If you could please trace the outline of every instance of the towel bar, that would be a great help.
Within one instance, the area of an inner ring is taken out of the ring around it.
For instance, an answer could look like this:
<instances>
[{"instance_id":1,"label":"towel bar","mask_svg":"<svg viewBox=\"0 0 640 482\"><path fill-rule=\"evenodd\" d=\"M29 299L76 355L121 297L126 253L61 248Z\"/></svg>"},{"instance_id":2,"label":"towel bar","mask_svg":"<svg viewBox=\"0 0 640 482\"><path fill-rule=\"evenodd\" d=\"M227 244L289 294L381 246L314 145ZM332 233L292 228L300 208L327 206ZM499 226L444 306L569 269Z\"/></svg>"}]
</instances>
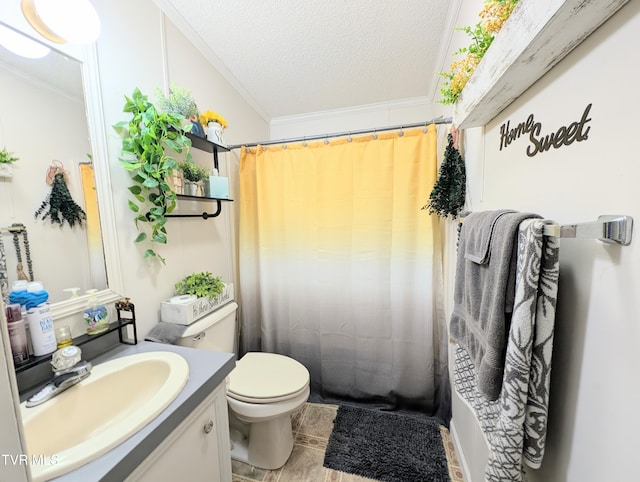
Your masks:
<instances>
[{"instance_id":1,"label":"towel bar","mask_svg":"<svg viewBox=\"0 0 640 482\"><path fill-rule=\"evenodd\" d=\"M632 237L633 219L631 216L618 215L600 215L597 221L577 224L561 225L547 225L544 229L544 234L550 236L566 238L596 238L604 242L614 244L629 245Z\"/></svg>"},{"instance_id":2,"label":"towel bar","mask_svg":"<svg viewBox=\"0 0 640 482\"><path fill-rule=\"evenodd\" d=\"M584 238L597 239L606 243L615 244L628 245L631 243L633 227L633 217L624 215L600 215L597 221L584 223L563 225L551 224L545 225L544 230L544 235L565 238ZM465 211L460 214L459 220L460 224L464 221L464 217L471 212Z\"/></svg>"}]
</instances>

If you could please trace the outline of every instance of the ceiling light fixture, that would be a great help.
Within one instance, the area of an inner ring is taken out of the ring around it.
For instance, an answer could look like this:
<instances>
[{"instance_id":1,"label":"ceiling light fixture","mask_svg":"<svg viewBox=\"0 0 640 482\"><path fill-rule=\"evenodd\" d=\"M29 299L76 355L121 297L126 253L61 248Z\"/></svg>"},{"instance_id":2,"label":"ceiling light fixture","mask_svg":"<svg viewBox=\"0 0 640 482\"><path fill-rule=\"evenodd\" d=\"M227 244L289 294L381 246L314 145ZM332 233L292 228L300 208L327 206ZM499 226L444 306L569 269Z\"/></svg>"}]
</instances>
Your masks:
<instances>
[{"instance_id":1,"label":"ceiling light fixture","mask_svg":"<svg viewBox=\"0 0 640 482\"><path fill-rule=\"evenodd\" d=\"M31 26L46 39L56 43L90 43L96 40L100 32L100 20L95 9L88 0L21 0L21 6L23 14Z\"/></svg>"},{"instance_id":2,"label":"ceiling light fixture","mask_svg":"<svg viewBox=\"0 0 640 482\"><path fill-rule=\"evenodd\" d=\"M28 58L41 58L47 55L51 50L50 48L10 28L0 24L0 45L17 55Z\"/></svg>"}]
</instances>

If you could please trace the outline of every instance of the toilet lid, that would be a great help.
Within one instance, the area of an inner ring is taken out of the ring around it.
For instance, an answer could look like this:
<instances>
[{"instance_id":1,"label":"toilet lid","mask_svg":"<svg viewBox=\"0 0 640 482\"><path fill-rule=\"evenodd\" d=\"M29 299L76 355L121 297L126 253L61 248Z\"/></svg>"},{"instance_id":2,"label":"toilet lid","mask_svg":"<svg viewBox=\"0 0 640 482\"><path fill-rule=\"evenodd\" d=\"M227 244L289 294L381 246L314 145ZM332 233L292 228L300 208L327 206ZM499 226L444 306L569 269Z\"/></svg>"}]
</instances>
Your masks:
<instances>
[{"instance_id":1,"label":"toilet lid","mask_svg":"<svg viewBox=\"0 0 640 482\"><path fill-rule=\"evenodd\" d=\"M293 359L283 355L260 352L249 352L238 361L229 376L229 384L227 390L229 396L243 400L251 399L259 403L261 400L278 399L295 395L308 386L309 382L309 372L302 364Z\"/></svg>"}]
</instances>

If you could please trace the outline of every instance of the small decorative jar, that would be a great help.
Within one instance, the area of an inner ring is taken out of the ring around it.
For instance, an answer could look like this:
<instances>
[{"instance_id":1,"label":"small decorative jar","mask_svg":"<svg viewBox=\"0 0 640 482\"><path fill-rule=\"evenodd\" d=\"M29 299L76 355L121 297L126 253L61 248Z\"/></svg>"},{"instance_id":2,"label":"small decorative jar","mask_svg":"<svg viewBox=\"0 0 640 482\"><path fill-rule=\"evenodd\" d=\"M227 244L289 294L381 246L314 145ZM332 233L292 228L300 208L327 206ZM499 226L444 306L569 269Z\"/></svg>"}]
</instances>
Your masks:
<instances>
[{"instance_id":1,"label":"small decorative jar","mask_svg":"<svg viewBox=\"0 0 640 482\"><path fill-rule=\"evenodd\" d=\"M207 132L207 139L212 142L220 144L224 144L224 140L223 135L224 127L220 123L216 122L209 122Z\"/></svg>"}]
</instances>

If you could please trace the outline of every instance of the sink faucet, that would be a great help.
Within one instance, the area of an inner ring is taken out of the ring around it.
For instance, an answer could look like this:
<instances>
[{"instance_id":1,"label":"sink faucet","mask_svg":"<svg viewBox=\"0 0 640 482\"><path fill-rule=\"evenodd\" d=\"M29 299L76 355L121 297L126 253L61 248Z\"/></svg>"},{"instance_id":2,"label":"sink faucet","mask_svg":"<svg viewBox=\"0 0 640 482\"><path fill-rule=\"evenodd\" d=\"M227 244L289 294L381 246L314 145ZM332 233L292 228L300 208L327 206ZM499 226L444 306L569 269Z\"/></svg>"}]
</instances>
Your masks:
<instances>
[{"instance_id":1,"label":"sink faucet","mask_svg":"<svg viewBox=\"0 0 640 482\"><path fill-rule=\"evenodd\" d=\"M91 372L92 366L90 362L82 361L73 366L65 369L56 371L53 378L41 387L36 393L26 400L25 406L28 408L37 406L53 398L81 381L89 376Z\"/></svg>"}]
</instances>

